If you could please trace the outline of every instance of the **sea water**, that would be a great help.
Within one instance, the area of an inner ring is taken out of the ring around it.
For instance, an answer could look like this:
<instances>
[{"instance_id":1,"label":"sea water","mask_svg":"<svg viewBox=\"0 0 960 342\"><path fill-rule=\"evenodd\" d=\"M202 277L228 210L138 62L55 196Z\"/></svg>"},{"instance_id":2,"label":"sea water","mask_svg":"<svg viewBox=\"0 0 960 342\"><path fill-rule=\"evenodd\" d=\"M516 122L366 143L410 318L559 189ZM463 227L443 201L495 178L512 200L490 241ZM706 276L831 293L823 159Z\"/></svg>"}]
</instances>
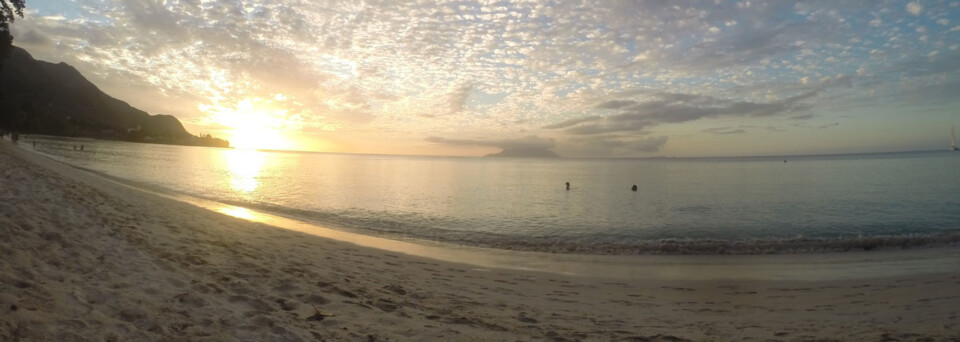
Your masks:
<instances>
[{"instance_id":1,"label":"sea water","mask_svg":"<svg viewBox=\"0 0 960 342\"><path fill-rule=\"evenodd\" d=\"M710 251L722 240L722 246L764 244L766 249L795 248L791 242L820 242L858 241L908 237L928 243L946 235L955 241L960 229L960 153L947 151L851 155L727 158L657 159L539 159L407 156L279 152L145 144L34 136L21 141L25 149L35 140L38 151L61 161L150 189L201 198L264 211L328 227L379 236L420 239L489 247L583 253L660 253L680 242L687 246L705 245ZM802 248L817 250L808 243Z\"/></svg>"}]
</instances>

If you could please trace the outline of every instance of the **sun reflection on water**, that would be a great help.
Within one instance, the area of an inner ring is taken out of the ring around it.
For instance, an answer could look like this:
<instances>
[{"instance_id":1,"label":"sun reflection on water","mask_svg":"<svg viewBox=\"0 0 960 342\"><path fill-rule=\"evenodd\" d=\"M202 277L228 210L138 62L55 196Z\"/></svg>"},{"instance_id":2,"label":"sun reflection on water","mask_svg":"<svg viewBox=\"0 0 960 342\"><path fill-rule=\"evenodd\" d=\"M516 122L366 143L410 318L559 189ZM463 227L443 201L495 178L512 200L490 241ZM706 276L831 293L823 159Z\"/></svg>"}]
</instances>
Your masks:
<instances>
[{"instance_id":1,"label":"sun reflection on water","mask_svg":"<svg viewBox=\"0 0 960 342\"><path fill-rule=\"evenodd\" d=\"M237 149L226 151L225 156L227 168L229 173L231 186L237 191L246 193L253 192L259 186L258 176L263 165L266 159L266 153L254 150Z\"/></svg>"},{"instance_id":2,"label":"sun reflection on water","mask_svg":"<svg viewBox=\"0 0 960 342\"><path fill-rule=\"evenodd\" d=\"M258 217L254 212L248 209L240 207L232 206L223 206L225 207L218 208L217 211L224 214L234 217L249 220L254 220Z\"/></svg>"}]
</instances>

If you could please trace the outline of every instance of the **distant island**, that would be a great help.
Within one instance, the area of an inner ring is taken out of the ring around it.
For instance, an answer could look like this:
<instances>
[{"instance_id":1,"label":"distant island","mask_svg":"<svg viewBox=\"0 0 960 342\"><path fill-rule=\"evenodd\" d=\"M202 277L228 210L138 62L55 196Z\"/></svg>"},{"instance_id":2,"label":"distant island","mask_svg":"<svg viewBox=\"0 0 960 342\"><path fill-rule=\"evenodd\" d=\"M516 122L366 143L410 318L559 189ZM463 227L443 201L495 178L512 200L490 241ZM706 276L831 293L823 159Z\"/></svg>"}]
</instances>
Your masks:
<instances>
[{"instance_id":1,"label":"distant island","mask_svg":"<svg viewBox=\"0 0 960 342\"><path fill-rule=\"evenodd\" d=\"M560 156L556 153L547 149L537 148L505 148L501 152L487 155L484 157L497 157L520 158L560 158Z\"/></svg>"},{"instance_id":2,"label":"distant island","mask_svg":"<svg viewBox=\"0 0 960 342\"><path fill-rule=\"evenodd\" d=\"M178 119L170 115L151 115L103 92L79 73L76 69L65 63L57 64L36 60L23 48L13 47L10 56L2 62L0 70L0 128L21 133L90 138L109 140L197 146L229 147L229 141L208 135L195 136L186 131Z\"/></svg>"}]
</instances>

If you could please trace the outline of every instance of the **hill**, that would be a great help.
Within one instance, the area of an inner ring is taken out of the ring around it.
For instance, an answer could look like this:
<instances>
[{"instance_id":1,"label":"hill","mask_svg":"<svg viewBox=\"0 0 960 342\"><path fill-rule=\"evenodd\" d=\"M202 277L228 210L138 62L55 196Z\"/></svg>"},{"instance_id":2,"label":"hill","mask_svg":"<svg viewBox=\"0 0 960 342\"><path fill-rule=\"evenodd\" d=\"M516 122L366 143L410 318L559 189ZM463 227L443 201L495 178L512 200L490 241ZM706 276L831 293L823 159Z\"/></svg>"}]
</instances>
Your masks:
<instances>
[{"instance_id":1,"label":"hill","mask_svg":"<svg viewBox=\"0 0 960 342\"><path fill-rule=\"evenodd\" d=\"M35 60L27 51L14 46L10 56L2 62L0 73L0 128L27 133L168 144L229 147L229 142L206 135L202 137L195 136L186 131L178 119L170 115L151 115L104 93L70 65L63 63L57 64Z\"/></svg>"}]
</instances>

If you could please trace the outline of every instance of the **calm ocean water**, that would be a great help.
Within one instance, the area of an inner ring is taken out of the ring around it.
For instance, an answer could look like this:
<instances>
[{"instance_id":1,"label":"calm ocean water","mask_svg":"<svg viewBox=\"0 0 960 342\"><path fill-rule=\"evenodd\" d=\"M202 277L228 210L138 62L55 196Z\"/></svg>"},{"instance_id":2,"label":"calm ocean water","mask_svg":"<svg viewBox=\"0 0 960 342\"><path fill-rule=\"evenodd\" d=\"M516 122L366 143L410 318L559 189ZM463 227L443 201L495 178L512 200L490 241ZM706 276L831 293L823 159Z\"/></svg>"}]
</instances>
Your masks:
<instances>
[{"instance_id":1,"label":"calm ocean water","mask_svg":"<svg viewBox=\"0 0 960 342\"><path fill-rule=\"evenodd\" d=\"M691 244L722 239L736 245L762 239L768 246L787 241L818 239L861 241L874 236L937 236L960 233L960 153L944 151L913 153L788 157L620 160L462 158L271 152L129 143L31 136L20 144L27 149L36 140L37 150L62 161L149 188L242 206L340 229L375 235L412 238L503 248L594 253L634 253L637 246L664 246L664 241ZM72 148L84 144L83 152Z\"/></svg>"}]
</instances>

